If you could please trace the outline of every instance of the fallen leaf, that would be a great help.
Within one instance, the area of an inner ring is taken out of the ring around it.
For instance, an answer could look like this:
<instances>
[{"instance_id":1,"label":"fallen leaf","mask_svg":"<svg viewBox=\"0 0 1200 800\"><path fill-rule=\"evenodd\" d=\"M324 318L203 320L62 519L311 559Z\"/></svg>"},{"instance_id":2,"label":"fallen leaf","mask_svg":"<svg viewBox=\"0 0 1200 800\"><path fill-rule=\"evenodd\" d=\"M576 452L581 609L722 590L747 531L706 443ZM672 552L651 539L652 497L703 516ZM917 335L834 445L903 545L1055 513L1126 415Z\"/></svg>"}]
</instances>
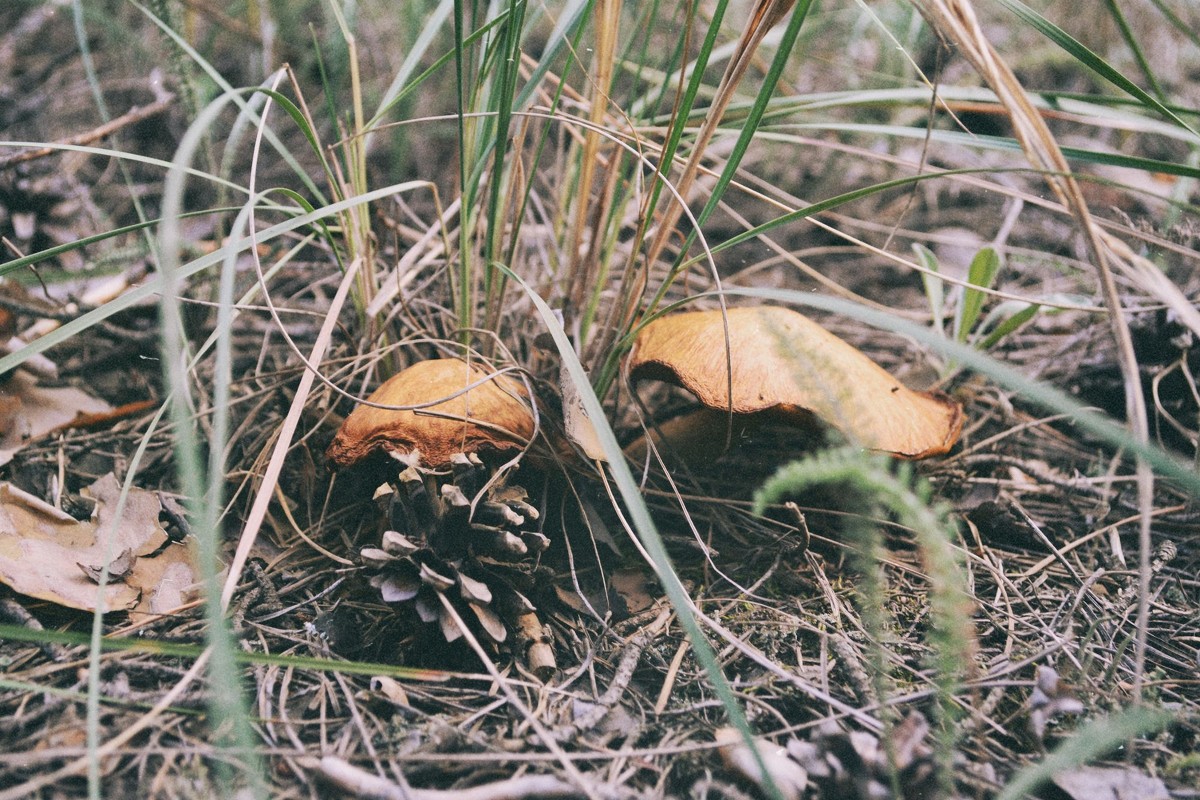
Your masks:
<instances>
[{"instance_id":1,"label":"fallen leaf","mask_svg":"<svg viewBox=\"0 0 1200 800\"><path fill-rule=\"evenodd\" d=\"M1164 783L1159 779L1130 768L1114 768L1083 766L1057 773L1051 781L1073 800L1169 800L1171 795Z\"/></svg>"},{"instance_id":2,"label":"fallen leaf","mask_svg":"<svg viewBox=\"0 0 1200 800\"><path fill-rule=\"evenodd\" d=\"M390 702L398 706L409 707L409 699L407 693L400 682L388 676L373 676L370 681L370 688L371 692L381 695Z\"/></svg>"},{"instance_id":3,"label":"fallen leaf","mask_svg":"<svg viewBox=\"0 0 1200 800\"><path fill-rule=\"evenodd\" d=\"M113 410L109 404L73 387L50 388L38 386L34 378L18 370L0 388L0 465L6 464L28 443L71 423L79 415L105 414Z\"/></svg>"},{"instance_id":4,"label":"fallen leaf","mask_svg":"<svg viewBox=\"0 0 1200 800\"><path fill-rule=\"evenodd\" d=\"M130 491L119 525L113 516L122 485L109 473L83 491L97 502L93 519L79 521L51 505L7 483L0 483L0 581L19 593L83 611L94 612L98 596L97 581L107 557L113 574L104 589L106 609L163 613L183 604L186 591L196 582L187 545L170 543L159 521L161 504L156 494L135 488Z\"/></svg>"},{"instance_id":5,"label":"fallen leaf","mask_svg":"<svg viewBox=\"0 0 1200 800\"><path fill-rule=\"evenodd\" d=\"M635 567L615 570L610 578L612 587L625 604L625 617L635 615L651 607L654 603L654 598L646 591L649 585L647 577L641 569Z\"/></svg>"},{"instance_id":6,"label":"fallen leaf","mask_svg":"<svg viewBox=\"0 0 1200 800\"><path fill-rule=\"evenodd\" d=\"M140 601L133 611L159 615L174 611L190 601L197 582L191 550L184 543L173 543L157 556L139 558L132 573L125 580L126 584L141 589Z\"/></svg>"},{"instance_id":7,"label":"fallen leaf","mask_svg":"<svg viewBox=\"0 0 1200 800\"><path fill-rule=\"evenodd\" d=\"M855 348L794 310L776 307L753 307L675 314L652 321L638 335L629 359L630 375L636 379L657 379L683 386L709 408L741 414L768 413L805 424L813 415L842 432L852 441L867 448L913 459L946 453L957 440L963 423L962 406L940 393L911 391Z\"/></svg>"},{"instance_id":8,"label":"fallen leaf","mask_svg":"<svg viewBox=\"0 0 1200 800\"><path fill-rule=\"evenodd\" d=\"M560 382L563 410L564 429L567 436L583 453L589 460L607 462L607 457L600 442L593 422L583 404L578 388L564 365L560 371Z\"/></svg>"},{"instance_id":9,"label":"fallen leaf","mask_svg":"<svg viewBox=\"0 0 1200 800\"><path fill-rule=\"evenodd\" d=\"M808 773L802 766L790 757L786 749L762 739L753 739L758 756L752 751L739 731L733 728L722 728L717 731L715 736L721 756L727 768L759 786L765 785L763 767L783 800L801 800L808 782Z\"/></svg>"},{"instance_id":10,"label":"fallen leaf","mask_svg":"<svg viewBox=\"0 0 1200 800\"><path fill-rule=\"evenodd\" d=\"M131 549L126 549L108 564L109 579L115 581L122 581L131 573L137 557ZM91 565L77 562L77 566L96 584L100 584L104 569L103 565Z\"/></svg>"}]
</instances>

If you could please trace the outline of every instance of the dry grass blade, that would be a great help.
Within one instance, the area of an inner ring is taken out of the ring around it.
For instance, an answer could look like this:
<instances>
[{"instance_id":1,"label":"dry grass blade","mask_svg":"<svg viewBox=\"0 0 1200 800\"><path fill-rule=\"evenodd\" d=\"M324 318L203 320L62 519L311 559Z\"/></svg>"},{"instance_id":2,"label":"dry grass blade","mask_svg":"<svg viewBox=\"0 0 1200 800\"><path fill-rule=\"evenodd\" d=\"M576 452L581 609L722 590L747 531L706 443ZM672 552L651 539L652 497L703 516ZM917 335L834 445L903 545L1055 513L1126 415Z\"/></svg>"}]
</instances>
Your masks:
<instances>
[{"instance_id":1,"label":"dry grass blade","mask_svg":"<svg viewBox=\"0 0 1200 800\"><path fill-rule=\"evenodd\" d=\"M510 704L521 713L548 751L558 759L564 771L576 784L581 792L591 800L599 800L599 795L579 769L567 755L553 735L532 711L521 700L508 680L499 670L489 657L456 610L443 593L438 598L446 612L463 633L463 639L476 654L501 691L506 695Z\"/></svg>"},{"instance_id":2,"label":"dry grass blade","mask_svg":"<svg viewBox=\"0 0 1200 800\"><path fill-rule=\"evenodd\" d=\"M567 252L574 263L568 273L574 276L574 301L577 307L584 307L584 296L596 285L603 239L593 233L584 249L585 232L591 220L598 224L608 213L612 198L612 180L617 174L616 170L607 170L606 187L600 194L598 208L588 202L601 155L602 138L600 132L605 126L610 101L609 92L612 84L620 18L623 3L618 0L602 0L596 4L595 25L596 33L590 82L591 96L588 118L592 125L585 129L583 148L580 161L579 191L572 221L571 239Z\"/></svg>"},{"instance_id":3,"label":"dry grass blade","mask_svg":"<svg viewBox=\"0 0 1200 800\"><path fill-rule=\"evenodd\" d=\"M1101 229L1094 219L1056 139L1013 73L986 36L969 0L915 0L915 4L937 33L955 45L985 79L1009 114L1016 136L1034 168L1045 171L1047 184L1073 214L1093 259L1117 347L1118 360L1124 382L1127 418L1136 441L1146 444L1150 440L1147 412L1132 338L1109 261L1123 264L1122 255L1132 255L1131 251ZM1153 500L1153 475L1148 465L1139 459L1137 469L1138 497L1141 517L1139 528L1139 586L1134 684L1134 696L1140 699L1144 672L1149 603L1150 523ZM1182 311L1181 316L1194 331L1200 333L1200 316L1174 285L1168 292L1160 280L1147 287L1173 308Z\"/></svg>"},{"instance_id":4,"label":"dry grass blade","mask_svg":"<svg viewBox=\"0 0 1200 800\"><path fill-rule=\"evenodd\" d=\"M328 346L341 309L357 276L361 261L355 260L347 268L313 348L287 416L277 435L274 449L241 536L222 592L221 605L227 608L240 580L242 570L249 556L274 495L274 490L283 468L284 461L303 413L305 403L316 377L318 367Z\"/></svg>"},{"instance_id":5,"label":"dry grass blade","mask_svg":"<svg viewBox=\"0 0 1200 800\"><path fill-rule=\"evenodd\" d=\"M719 85L712 103L698 132L689 158L676 185L677 195L687 198L697 177L709 143L714 135L761 42L770 30L783 19L795 4L795 0L759 0L750 16ZM646 264L653 264L666 246L683 211L680 203L671 203L664 210L657 233L647 253Z\"/></svg>"}]
</instances>

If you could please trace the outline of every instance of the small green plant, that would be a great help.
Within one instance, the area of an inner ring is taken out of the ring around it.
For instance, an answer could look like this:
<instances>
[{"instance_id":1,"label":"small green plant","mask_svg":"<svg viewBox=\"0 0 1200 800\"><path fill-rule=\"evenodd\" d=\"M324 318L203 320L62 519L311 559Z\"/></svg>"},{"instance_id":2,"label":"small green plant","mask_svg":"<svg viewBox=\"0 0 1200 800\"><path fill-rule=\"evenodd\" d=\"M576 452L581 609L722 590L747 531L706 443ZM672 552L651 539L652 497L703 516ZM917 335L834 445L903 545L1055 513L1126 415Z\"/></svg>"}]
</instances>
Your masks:
<instances>
[{"instance_id":1,"label":"small green plant","mask_svg":"<svg viewBox=\"0 0 1200 800\"><path fill-rule=\"evenodd\" d=\"M1200 752L1192 752L1179 755L1171 759L1164 768L1164 774L1176 780L1185 780L1189 779L1200 780Z\"/></svg>"},{"instance_id":2,"label":"small green plant","mask_svg":"<svg viewBox=\"0 0 1200 800\"><path fill-rule=\"evenodd\" d=\"M935 330L961 344L969 344L983 351L987 351L1031 320L1041 308L1040 303L1024 303L1018 300L1006 300L998 304L985 316L981 316L988 293L993 288L1001 266L1000 256L993 247L984 247L977 252L969 265L966 286L956 286L947 292L938 259L932 251L920 244L914 244L913 249L925 271L921 273L925 291L930 307ZM946 331L945 317L948 310L952 311L951 330ZM956 365L952 362L947 362L945 372L952 372Z\"/></svg>"}]
</instances>

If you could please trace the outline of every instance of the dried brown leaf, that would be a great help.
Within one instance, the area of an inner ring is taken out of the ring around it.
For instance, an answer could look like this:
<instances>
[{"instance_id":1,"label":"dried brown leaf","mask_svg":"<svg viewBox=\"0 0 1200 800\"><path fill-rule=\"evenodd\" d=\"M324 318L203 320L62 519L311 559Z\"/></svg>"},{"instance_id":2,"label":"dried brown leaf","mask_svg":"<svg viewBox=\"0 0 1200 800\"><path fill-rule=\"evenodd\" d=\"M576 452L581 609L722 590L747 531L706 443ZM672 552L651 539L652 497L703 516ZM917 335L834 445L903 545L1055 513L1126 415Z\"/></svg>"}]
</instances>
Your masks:
<instances>
[{"instance_id":1,"label":"dried brown leaf","mask_svg":"<svg viewBox=\"0 0 1200 800\"><path fill-rule=\"evenodd\" d=\"M84 490L97 501L96 514L93 520L79 521L6 483L0 485L0 581L19 593L83 611L94 611L97 599L96 581L109 554L117 554L110 564L110 581L104 588L106 609L163 613L183 604L185 594L195 581L189 548L183 544L171 544L159 521L161 504L156 494L135 488L130 491L121 520L113 519L121 487L115 477L109 473ZM121 563L127 553L129 565Z\"/></svg>"},{"instance_id":2,"label":"dried brown leaf","mask_svg":"<svg viewBox=\"0 0 1200 800\"><path fill-rule=\"evenodd\" d=\"M122 581L131 573L137 558L131 549L126 549L108 564L109 579L115 581ZM91 565L77 562L77 566L95 583L100 584L104 569L104 565Z\"/></svg>"},{"instance_id":3,"label":"dried brown leaf","mask_svg":"<svg viewBox=\"0 0 1200 800\"><path fill-rule=\"evenodd\" d=\"M112 406L74 387L56 387L50 388L38 386L33 378L22 372L17 372L9 377L0 388L0 465L8 463L26 444L70 423L80 415L90 415L112 412Z\"/></svg>"}]
</instances>

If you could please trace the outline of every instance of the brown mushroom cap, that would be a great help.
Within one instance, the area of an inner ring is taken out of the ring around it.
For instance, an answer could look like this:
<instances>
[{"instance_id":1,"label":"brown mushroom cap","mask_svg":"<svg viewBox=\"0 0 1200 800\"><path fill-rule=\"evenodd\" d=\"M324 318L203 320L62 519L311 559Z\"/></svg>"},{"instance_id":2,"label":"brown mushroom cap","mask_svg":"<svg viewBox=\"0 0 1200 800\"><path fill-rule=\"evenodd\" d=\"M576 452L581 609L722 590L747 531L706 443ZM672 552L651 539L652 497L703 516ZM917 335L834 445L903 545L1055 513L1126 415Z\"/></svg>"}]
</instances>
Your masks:
<instances>
[{"instance_id":1,"label":"brown mushroom cap","mask_svg":"<svg viewBox=\"0 0 1200 800\"><path fill-rule=\"evenodd\" d=\"M345 421L326 452L327 458L338 467L349 467L377 451L418 452L422 465L434 468L446 466L455 453L519 449L533 436L535 424L522 386L504 375L494 375L488 380L488 373L459 359L436 359L416 363L387 380L367 398L370 402L390 406L412 406L434 404L415 410L387 410L364 405L356 408ZM465 392L465 387L480 381L485 381Z\"/></svg>"},{"instance_id":2,"label":"brown mushroom cap","mask_svg":"<svg viewBox=\"0 0 1200 800\"><path fill-rule=\"evenodd\" d=\"M751 413L769 410L806 419L808 411L839 430L858 445L908 458L921 458L948 452L959 436L963 422L962 406L940 393L911 391L855 348L797 312L777 306L728 309L728 353L721 310L682 313L660 318L646 325L637 337L628 362L633 379L652 378L683 386L709 408ZM730 394L728 365L732 366L732 398Z\"/></svg>"}]
</instances>

